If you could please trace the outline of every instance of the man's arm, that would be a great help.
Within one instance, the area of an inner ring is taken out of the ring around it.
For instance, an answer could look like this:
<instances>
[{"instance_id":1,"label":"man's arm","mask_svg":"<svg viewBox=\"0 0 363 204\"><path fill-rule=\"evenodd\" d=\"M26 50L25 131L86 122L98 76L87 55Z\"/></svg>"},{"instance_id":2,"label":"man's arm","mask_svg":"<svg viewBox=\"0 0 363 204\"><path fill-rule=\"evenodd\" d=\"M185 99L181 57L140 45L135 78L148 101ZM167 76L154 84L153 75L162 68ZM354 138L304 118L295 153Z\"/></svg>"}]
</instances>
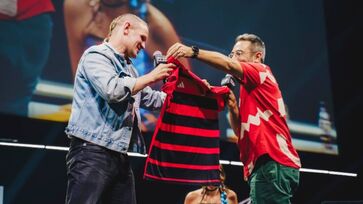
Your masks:
<instances>
[{"instance_id":1,"label":"man's arm","mask_svg":"<svg viewBox=\"0 0 363 204\"><path fill-rule=\"evenodd\" d=\"M199 52L198 56L195 58L206 63L220 70L233 75L239 78L242 78L243 71L239 62L238 61L228 57L218 52L211 51L205 50L200 49ZM193 52L192 48L187 46L180 43L177 43L172 46L169 49L167 53L167 57L173 56L173 57L178 59L179 58L184 57L188 58L192 57L194 52Z\"/></svg>"},{"instance_id":2,"label":"man's arm","mask_svg":"<svg viewBox=\"0 0 363 204\"><path fill-rule=\"evenodd\" d=\"M165 78L169 76L171 72L176 66L176 65L175 65L171 63L167 64L160 64L156 67L150 72L149 73L142 76L138 77L134 86L132 90L132 95L136 94L137 93L149 85Z\"/></svg>"},{"instance_id":3,"label":"man's arm","mask_svg":"<svg viewBox=\"0 0 363 204\"><path fill-rule=\"evenodd\" d=\"M241 122L240 118L239 111L236 98L232 91L230 90L229 94L227 96L226 103L228 110L228 121L233 130L235 134L236 135L228 139L229 141L237 143L238 142L238 138L240 134L241 126Z\"/></svg>"},{"instance_id":4,"label":"man's arm","mask_svg":"<svg viewBox=\"0 0 363 204\"><path fill-rule=\"evenodd\" d=\"M97 92L107 101L111 103L120 102L127 99L149 85L150 84L160 80L170 75L169 74L175 66L171 63L167 64L160 64L153 70L147 74L137 78L129 77L127 76L123 77L119 77L109 59L100 53L87 53L80 65L81 70L84 75L89 81Z\"/></svg>"}]
</instances>

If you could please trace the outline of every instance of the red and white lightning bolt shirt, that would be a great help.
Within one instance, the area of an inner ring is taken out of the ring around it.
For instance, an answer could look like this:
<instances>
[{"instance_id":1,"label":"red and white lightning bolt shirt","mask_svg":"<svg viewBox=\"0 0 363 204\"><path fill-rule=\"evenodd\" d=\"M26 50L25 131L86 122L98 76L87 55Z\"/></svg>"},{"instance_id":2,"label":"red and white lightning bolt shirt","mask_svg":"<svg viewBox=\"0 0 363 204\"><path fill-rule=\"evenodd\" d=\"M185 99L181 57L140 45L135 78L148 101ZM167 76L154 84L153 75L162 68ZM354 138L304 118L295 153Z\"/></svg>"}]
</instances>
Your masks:
<instances>
[{"instance_id":1,"label":"red and white lightning bolt shirt","mask_svg":"<svg viewBox=\"0 0 363 204\"><path fill-rule=\"evenodd\" d=\"M283 165L295 168L301 168L300 158L292 144L291 136L289 130L286 120L286 114L282 95L277 82L271 72L270 66L260 63L252 63L240 62L243 71L243 75L241 79L240 94L240 105L241 131L238 144L240 151L240 158L244 165L244 176L246 180L251 173L258 157L264 154L268 154L275 161Z\"/></svg>"}]
</instances>

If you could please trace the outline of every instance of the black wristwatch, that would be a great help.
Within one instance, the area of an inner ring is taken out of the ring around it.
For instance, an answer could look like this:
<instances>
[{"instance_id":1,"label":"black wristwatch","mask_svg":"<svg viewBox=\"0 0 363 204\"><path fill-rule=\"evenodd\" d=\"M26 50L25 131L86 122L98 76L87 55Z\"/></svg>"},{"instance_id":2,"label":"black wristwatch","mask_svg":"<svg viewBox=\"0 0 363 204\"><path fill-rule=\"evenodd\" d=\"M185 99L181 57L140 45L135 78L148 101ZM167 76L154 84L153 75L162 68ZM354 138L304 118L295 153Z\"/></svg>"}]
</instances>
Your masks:
<instances>
[{"instance_id":1,"label":"black wristwatch","mask_svg":"<svg viewBox=\"0 0 363 204\"><path fill-rule=\"evenodd\" d=\"M199 48L195 46L191 46L193 53L191 57L192 58L196 58L198 56L199 52Z\"/></svg>"}]
</instances>

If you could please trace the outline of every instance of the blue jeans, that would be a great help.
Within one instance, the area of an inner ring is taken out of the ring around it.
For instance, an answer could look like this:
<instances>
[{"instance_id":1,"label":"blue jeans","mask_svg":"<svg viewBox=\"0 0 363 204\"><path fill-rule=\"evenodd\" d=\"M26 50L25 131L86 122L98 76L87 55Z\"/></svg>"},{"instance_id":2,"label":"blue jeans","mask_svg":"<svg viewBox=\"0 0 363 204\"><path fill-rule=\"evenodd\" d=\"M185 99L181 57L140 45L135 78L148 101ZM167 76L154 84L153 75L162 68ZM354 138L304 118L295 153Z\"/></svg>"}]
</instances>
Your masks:
<instances>
[{"instance_id":1,"label":"blue jeans","mask_svg":"<svg viewBox=\"0 0 363 204\"><path fill-rule=\"evenodd\" d=\"M103 203L112 204L136 204L136 197L134 176L128 158L127 154L119 153L74 137L72 136L69 151L66 157L68 184L67 182L66 203L69 204L105 204Z\"/></svg>"}]
</instances>

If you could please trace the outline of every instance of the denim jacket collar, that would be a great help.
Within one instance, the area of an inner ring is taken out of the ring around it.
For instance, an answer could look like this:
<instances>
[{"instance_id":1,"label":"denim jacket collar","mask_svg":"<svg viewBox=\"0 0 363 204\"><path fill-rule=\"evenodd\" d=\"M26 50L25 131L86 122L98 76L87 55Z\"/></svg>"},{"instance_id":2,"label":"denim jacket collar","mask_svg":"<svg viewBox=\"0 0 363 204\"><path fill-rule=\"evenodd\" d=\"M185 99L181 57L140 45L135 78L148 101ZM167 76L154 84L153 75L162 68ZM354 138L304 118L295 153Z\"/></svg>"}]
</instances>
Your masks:
<instances>
[{"instance_id":1,"label":"denim jacket collar","mask_svg":"<svg viewBox=\"0 0 363 204\"><path fill-rule=\"evenodd\" d=\"M124 63L126 61L127 64L131 64L131 60L127 57L124 56L124 54L122 54L115 49L109 42L104 42L104 43L108 48L112 50L112 51L115 55L121 62L122 63Z\"/></svg>"}]
</instances>

